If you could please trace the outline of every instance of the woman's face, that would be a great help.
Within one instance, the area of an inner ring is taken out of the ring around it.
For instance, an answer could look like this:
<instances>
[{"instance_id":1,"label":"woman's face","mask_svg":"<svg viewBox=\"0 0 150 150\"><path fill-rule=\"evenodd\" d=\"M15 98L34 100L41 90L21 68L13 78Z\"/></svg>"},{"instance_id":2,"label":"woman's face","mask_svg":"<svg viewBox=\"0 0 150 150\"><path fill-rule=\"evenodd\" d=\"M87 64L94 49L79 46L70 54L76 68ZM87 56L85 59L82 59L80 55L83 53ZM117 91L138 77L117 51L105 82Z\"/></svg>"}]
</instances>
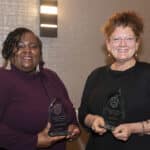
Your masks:
<instances>
[{"instance_id":1,"label":"woman's face","mask_svg":"<svg viewBox=\"0 0 150 150\"><path fill-rule=\"evenodd\" d=\"M38 42L36 38L33 33L27 32L22 36L22 37L20 41L17 46L18 47L15 47L13 51L14 55L11 60L12 64L13 64L19 69L25 72L31 72L35 71L36 66L38 65L41 57L40 55L40 51Z\"/></svg>"},{"instance_id":2,"label":"woman's face","mask_svg":"<svg viewBox=\"0 0 150 150\"><path fill-rule=\"evenodd\" d=\"M121 62L125 62L130 60L134 58L134 56L138 49L139 45L139 40L136 40L136 37L133 31L130 27L126 26L128 27L118 26L120 27L116 27L116 28L112 34L111 34L110 38L106 40L106 43L108 51L109 51L116 61Z\"/></svg>"}]
</instances>

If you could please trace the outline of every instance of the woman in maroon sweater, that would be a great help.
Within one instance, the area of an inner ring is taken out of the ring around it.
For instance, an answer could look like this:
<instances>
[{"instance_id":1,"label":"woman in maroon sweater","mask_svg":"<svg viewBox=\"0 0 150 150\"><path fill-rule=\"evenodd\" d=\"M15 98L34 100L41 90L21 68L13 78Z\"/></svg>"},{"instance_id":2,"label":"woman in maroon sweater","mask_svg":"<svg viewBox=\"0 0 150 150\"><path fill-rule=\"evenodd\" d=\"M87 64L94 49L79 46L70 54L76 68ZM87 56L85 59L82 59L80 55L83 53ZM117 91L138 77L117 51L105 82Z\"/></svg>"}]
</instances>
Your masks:
<instances>
[{"instance_id":1,"label":"woman in maroon sweater","mask_svg":"<svg viewBox=\"0 0 150 150\"><path fill-rule=\"evenodd\" d=\"M74 109L64 85L55 72L48 69L43 69L42 48L42 44L40 40L31 30L24 28L18 28L13 31L9 33L3 45L2 51L2 55L5 60L3 67L0 71L0 147L9 150L40 150L44 149L55 150L65 150L65 142L66 140L75 138L80 132L77 122ZM48 110L51 103L54 98L59 98L63 104L65 108L64 110L67 115L65 121L67 125L67 128L69 135L53 136L49 136L48 133L51 129L52 125L50 121L48 120L49 116Z\"/></svg>"}]
</instances>

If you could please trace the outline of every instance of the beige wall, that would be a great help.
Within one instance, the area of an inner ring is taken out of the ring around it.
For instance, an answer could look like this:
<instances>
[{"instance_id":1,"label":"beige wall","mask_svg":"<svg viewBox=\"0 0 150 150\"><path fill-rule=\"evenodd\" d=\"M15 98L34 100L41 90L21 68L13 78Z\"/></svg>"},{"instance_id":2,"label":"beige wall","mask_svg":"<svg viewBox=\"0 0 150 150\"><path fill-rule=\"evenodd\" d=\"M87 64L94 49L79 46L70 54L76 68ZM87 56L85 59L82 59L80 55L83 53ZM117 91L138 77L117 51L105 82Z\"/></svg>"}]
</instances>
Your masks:
<instances>
[{"instance_id":1,"label":"beige wall","mask_svg":"<svg viewBox=\"0 0 150 150\"><path fill-rule=\"evenodd\" d=\"M104 55L102 51L103 37L102 33L99 32L100 28L110 15L115 11L131 9L136 11L144 17L145 24L144 45L145 52L141 58L147 61L150 61L149 54L150 45L148 44L150 36L149 32L150 30L150 19L149 10L150 2L147 0L124 0L126 1L118 0L58 0L59 4L58 31L58 38L41 38L43 42L44 48L44 58L46 62L46 66L56 71L61 78L64 82L68 90L73 103L77 109L79 105L82 92L84 84L88 74L96 67L105 64L105 59ZM30 28L39 35L39 0L0 0L0 45L1 45L7 33L16 27L20 26L24 26ZM2 60L0 57L0 63Z\"/></svg>"},{"instance_id":2,"label":"beige wall","mask_svg":"<svg viewBox=\"0 0 150 150\"><path fill-rule=\"evenodd\" d=\"M78 108L80 101L84 84L88 74L96 67L101 66L105 64L105 57L102 51L103 39L103 35L99 31L100 28L110 15L115 11L131 9L136 11L144 17L145 24L144 45L144 52L141 58L146 61L150 61L149 54L150 56L150 46L149 42L150 36L150 15L149 10L150 2L147 0L81 0L58 0L59 4L58 33L58 38L41 38L43 42L44 48L43 47L44 54L44 58L46 62L46 66L56 71L61 78L64 82L69 92L69 94L75 107ZM39 0L0 0L0 46L5 38L7 33L13 29L19 26L23 26L27 27L31 29L39 35ZM83 135L76 141L68 145L68 148L73 150L73 148L78 149L84 149L84 144L87 138L84 133ZM0 62L2 62L2 58L0 56Z\"/></svg>"}]
</instances>

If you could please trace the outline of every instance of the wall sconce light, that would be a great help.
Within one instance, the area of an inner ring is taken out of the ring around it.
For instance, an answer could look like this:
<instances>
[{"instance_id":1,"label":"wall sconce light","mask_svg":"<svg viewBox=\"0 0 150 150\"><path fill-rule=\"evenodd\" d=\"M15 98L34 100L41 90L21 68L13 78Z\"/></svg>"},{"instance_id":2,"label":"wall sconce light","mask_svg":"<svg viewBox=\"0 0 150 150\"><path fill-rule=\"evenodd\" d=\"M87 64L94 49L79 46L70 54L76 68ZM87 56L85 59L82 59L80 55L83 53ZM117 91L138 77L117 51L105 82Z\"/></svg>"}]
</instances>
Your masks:
<instances>
[{"instance_id":1,"label":"wall sconce light","mask_svg":"<svg viewBox=\"0 0 150 150\"><path fill-rule=\"evenodd\" d=\"M45 37L57 37L57 30L58 26L57 21L58 11L58 7L57 7L58 5L57 0L40 0L40 36Z\"/></svg>"}]
</instances>

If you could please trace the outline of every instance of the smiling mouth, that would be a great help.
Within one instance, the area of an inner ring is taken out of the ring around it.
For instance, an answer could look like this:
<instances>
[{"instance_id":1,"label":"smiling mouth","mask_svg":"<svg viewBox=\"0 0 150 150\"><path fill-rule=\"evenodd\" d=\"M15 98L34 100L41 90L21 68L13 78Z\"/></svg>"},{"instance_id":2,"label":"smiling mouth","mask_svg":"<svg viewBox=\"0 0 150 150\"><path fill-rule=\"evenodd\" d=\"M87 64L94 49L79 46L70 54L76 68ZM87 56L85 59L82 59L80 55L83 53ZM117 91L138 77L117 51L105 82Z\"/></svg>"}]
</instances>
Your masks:
<instances>
[{"instance_id":1,"label":"smiling mouth","mask_svg":"<svg viewBox=\"0 0 150 150\"><path fill-rule=\"evenodd\" d=\"M130 50L126 49L118 49L117 52L122 53L126 53Z\"/></svg>"},{"instance_id":2,"label":"smiling mouth","mask_svg":"<svg viewBox=\"0 0 150 150\"><path fill-rule=\"evenodd\" d=\"M32 57L28 56L26 56L22 58L24 59L22 60L29 61L27 60L32 60Z\"/></svg>"},{"instance_id":3,"label":"smiling mouth","mask_svg":"<svg viewBox=\"0 0 150 150\"><path fill-rule=\"evenodd\" d=\"M128 51L118 51L118 53L128 53Z\"/></svg>"}]
</instances>

